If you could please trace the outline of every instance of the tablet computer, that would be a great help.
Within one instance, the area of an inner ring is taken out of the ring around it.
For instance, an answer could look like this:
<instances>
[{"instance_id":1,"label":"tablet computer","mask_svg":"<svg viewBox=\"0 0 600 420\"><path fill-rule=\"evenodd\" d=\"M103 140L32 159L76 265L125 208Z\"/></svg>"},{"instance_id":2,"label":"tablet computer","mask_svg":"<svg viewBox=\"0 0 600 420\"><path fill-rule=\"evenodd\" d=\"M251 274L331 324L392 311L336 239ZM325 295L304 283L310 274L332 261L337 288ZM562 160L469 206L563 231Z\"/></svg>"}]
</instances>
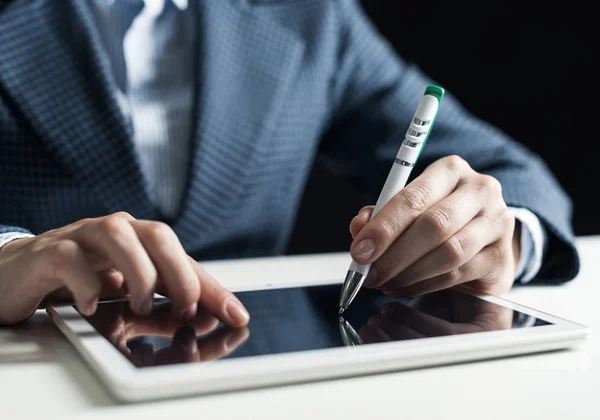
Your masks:
<instances>
[{"instance_id":1,"label":"tablet computer","mask_svg":"<svg viewBox=\"0 0 600 420\"><path fill-rule=\"evenodd\" d=\"M88 317L82 315L71 305L50 304L47 310L54 322L78 350L116 400L127 402L226 391L409 369L568 348L579 345L588 335L587 327L497 297L474 293L459 287L410 299L391 298L373 290L363 289L341 318L337 312L341 285L329 282L287 285L282 280L281 284L253 284L236 294L251 313L251 321L247 327L238 329L226 328L210 315L201 311L192 323L181 323L170 316L170 301L157 295L153 312L149 317L139 317L130 312L126 300L101 301L95 314Z\"/></svg>"}]
</instances>

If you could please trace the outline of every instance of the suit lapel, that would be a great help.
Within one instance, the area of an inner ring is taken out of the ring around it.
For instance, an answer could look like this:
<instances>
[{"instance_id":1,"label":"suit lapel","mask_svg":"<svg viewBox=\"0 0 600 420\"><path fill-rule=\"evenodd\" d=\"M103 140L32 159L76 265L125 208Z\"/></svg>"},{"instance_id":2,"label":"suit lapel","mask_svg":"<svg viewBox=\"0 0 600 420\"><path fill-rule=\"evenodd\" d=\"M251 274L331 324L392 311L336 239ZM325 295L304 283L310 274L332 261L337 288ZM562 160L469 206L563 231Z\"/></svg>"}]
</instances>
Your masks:
<instances>
[{"instance_id":1,"label":"suit lapel","mask_svg":"<svg viewBox=\"0 0 600 420\"><path fill-rule=\"evenodd\" d=\"M114 95L114 83L85 3L80 0L59 1L53 0L13 1L0 11L0 89L4 88L42 141L46 143L50 151L58 155L78 183L97 197L105 206L108 212L125 210L140 218L156 218L156 211L148 196L147 190L133 146L131 132L120 111Z\"/></svg>"},{"instance_id":2,"label":"suit lapel","mask_svg":"<svg viewBox=\"0 0 600 420\"><path fill-rule=\"evenodd\" d=\"M86 4L82 0L11 1L0 12L0 89L4 89L51 152L57 154L79 183L98 197L108 212L124 210L139 218L156 219L160 216L151 199L133 146L131 129L120 112L113 88L114 82ZM234 201L242 192L245 178L256 165L256 152L268 145L284 100L299 70L304 48L303 41L273 21L257 16L239 2L222 0L199 3L199 30L196 119L187 189L174 229L188 241L193 241L198 232L214 232L234 205Z\"/></svg>"},{"instance_id":3,"label":"suit lapel","mask_svg":"<svg viewBox=\"0 0 600 420\"><path fill-rule=\"evenodd\" d=\"M197 118L187 193L183 201L180 216L175 225L176 232L184 239L194 240L199 232L214 232L234 206L234 200L240 196L249 171L256 166L256 152L268 145L287 93L298 74L304 49L304 43L293 34L272 21L258 16L238 2L226 1L206 1L199 8L198 94L196 114Z\"/></svg>"}]
</instances>

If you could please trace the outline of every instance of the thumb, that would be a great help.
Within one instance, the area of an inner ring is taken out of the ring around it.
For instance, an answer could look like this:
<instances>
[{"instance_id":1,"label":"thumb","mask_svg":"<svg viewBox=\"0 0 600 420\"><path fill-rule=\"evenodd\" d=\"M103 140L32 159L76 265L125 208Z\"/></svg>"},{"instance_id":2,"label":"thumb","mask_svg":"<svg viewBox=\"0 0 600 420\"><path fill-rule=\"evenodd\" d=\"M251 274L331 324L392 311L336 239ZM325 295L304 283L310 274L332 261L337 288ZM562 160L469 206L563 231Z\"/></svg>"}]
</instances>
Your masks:
<instances>
[{"instance_id":1,"label":"thumb","mask_svg":"<svg viewBox=\"0 0 600 420\"><path fill-rule=\"evenodd\" d=\"M369 221L372 213L374 209L374 206L366 206L359 211L358 215L354 217L350 223L350 227L349 229L351 234L354 239L358 234L364 227Z\"/></svg>"}]
</instances>

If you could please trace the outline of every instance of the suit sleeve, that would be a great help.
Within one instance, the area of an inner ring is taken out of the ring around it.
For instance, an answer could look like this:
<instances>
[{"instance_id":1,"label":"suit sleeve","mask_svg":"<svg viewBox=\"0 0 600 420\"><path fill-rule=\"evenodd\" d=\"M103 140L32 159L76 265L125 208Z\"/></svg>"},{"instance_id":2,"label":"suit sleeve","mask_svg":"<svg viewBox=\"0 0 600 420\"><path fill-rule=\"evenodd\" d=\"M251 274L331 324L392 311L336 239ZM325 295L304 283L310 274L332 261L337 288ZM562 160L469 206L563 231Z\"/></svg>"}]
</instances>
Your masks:
<instances>
[{"instance_id":1,"label":"suit sleeve","mask_svg":"<svg viewBox=\"0 0 600 420\"><path fill-rule=\"evenodd\" d=\"M434 82L416 66L403 60L379 34L355 0L337 0L340 22L340 41L337 70L332 89L335 111L330 131L320 147L320 162L335 175L344 177L374 204L410 121L427 85ZM434 127L417 166L413 172L413 178L434 161L448 155L458 155L465 159L475 171L495 176L502 184L504 198L508 206L526 208L538 217L547 233L541 268L533 281L560 283L573 279L578 273L580 264L572 229L572 203L541 158L494 127L471 114L447 91Z\"/></svg>"}]
</instances>

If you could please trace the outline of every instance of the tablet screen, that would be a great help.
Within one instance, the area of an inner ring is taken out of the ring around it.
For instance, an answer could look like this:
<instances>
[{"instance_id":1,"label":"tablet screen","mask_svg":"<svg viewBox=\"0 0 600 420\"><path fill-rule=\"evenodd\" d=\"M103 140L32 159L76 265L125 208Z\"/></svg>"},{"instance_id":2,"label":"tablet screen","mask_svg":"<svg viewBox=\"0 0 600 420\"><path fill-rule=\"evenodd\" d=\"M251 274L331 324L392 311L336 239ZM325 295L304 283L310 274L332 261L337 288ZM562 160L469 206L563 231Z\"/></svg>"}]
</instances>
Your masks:
<instances>
[{"instance_id":1,"label":"tablet screen","mask_svg":"<svg viewBox=\"0 0 600 420\"><path fill-rule=\"evenodd\" d=\"M388 297L375 290L362 289L343 317L338 316L339 285L333 285L245 292L236 293L251 314L251 320L247 328L234 329L223 326L207 313L200 312L193 323L181 323L172 317L169 300L157 299L153 312L149 317L138 317L130 311L126 302L107 302L99 304L97 312L87 319L96 329L137 367L142 368L151 366L186 363L212 362L225 359L350 346L370 345L390 341L411 340L457 334L474 334L490 331L515 328L527 328L550 324L545 321L452 289L434 293L411 299L403 299Z\"/></svg>"}]
</instances>

